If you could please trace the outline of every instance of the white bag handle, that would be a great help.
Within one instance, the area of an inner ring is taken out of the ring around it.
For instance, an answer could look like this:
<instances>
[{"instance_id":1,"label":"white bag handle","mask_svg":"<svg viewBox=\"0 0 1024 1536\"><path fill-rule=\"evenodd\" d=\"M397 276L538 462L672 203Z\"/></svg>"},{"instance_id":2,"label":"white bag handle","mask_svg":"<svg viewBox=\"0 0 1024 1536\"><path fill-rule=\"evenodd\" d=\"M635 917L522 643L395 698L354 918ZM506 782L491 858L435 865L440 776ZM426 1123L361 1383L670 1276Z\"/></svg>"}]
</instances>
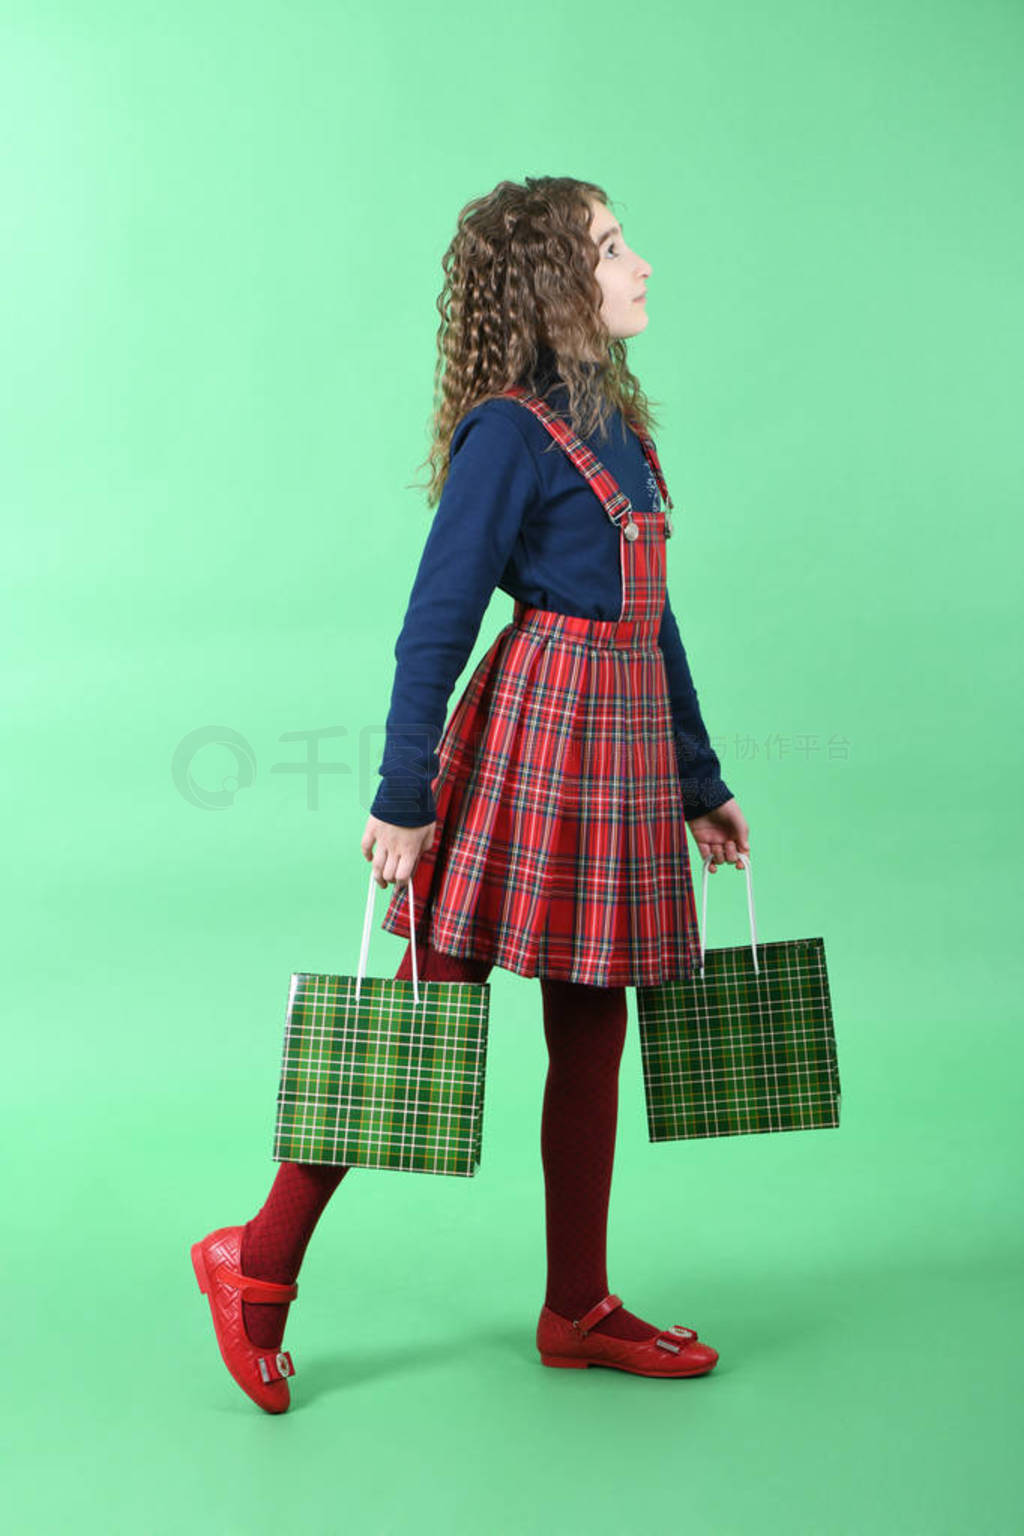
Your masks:
<instances>
[{"instance_id":1,"label":"white bag handle","mask_svg":"<svg viewBox=\"0 0 1024 1536\"><path fill-rule=\"evenodd\" d=\"M368 895L365 912L363 935L356 979L355 1000L359 1001L361 990L361 983L366 967L374 907L374 895L376 883L374 871L371 867ZM414 1006L418 1006L421 1001L418 983L417 953L415 935L413 893L411 878L406 882L410 927L412 976L414 993Z\"/></svg>"},{"instance_id":2,"label":"white bag handle","mask_svg":"<svg viewBox=\"0 0 1024 1536\"><path fill-rule=\"evenodd\" d=\"M757 943L750 861L749 855L739 853L738 857L744 864L747 883L748 905L754 973L759 974L756 947ZM709 855L703 859L702 882L702 908L700 946L701 963L699 976L704 977L704 961L706 930L707 896L708 868L713 856Z\"/></svg>"}]
</instances>

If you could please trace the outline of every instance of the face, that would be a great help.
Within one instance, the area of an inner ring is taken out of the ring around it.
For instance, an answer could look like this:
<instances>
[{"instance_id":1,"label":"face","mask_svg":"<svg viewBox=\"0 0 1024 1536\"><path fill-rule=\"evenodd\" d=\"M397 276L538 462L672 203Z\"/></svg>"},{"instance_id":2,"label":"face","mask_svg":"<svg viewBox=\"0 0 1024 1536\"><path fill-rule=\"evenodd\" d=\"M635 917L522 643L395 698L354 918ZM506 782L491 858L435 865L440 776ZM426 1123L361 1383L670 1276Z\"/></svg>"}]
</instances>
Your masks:
<instances>
[{"instance_id":1,"label":"face","mask_svg":"<svg viewBox=\"0 0 1024 1536\"><path fill-rule=\"evenodd\" d=\"M592 216L590 226L591 236L598 248L598 262L595 275L602 291L601 318L613 339L628 338L644 330L648 322L644 296L651 266L627 245L620 225L604 204L591 200Z\"/></svg>"}]
</instances>

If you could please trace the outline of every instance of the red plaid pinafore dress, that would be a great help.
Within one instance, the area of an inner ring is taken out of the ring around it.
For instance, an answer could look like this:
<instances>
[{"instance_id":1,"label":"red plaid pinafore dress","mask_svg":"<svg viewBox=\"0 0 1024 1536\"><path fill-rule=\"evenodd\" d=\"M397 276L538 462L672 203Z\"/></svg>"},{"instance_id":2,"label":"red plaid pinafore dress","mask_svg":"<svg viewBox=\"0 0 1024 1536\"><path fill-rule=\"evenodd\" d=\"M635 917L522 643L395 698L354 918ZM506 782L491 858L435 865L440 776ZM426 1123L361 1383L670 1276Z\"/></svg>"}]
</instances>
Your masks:
<instances>
[{"instance_id":1,"label":"red plaid pinafore dress","mask_svg":"<svg viewBox=\"0 0 1024 1536\"><path fill-rule=\"evenodd\" d=\"M672 531L666 510L639 514L592 451L541 398L520 387L505 392L531 410L576 465L621 533L622 611L618 621L590 620L514 602L514 614L475 668L438 744L439 771L433 783L437 819L432 847L421 854L412 878L418 940L450 954L483 959L524 976L545 976L602 986L645 986L688 975L699 965L699 939L666 674L658 640L666 587L666 538ZM409 939L408 904L405 884L396 885L381 927ZM672 507L652 439L637 432L667 509Z\"/></svg>"}]
</instances>

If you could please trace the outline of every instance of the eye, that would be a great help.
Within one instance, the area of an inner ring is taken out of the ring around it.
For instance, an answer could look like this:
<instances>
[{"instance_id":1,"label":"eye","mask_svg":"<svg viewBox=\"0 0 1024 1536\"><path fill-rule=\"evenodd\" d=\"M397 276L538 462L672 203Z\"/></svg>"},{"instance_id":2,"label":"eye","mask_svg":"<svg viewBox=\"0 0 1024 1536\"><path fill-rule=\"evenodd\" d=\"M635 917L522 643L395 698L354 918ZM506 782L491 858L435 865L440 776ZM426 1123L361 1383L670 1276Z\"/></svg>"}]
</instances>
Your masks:
<instances>
[{"instance_id":1,"label":"eye","mask_svg":"<svg viewBox=\"0 0 1024 1536\"><path fill-rule=\"evenodd\" d=\"M611 252L618 242L613 241L608 244L606 248L607 252Z\"/></svg>"}]
</instances>

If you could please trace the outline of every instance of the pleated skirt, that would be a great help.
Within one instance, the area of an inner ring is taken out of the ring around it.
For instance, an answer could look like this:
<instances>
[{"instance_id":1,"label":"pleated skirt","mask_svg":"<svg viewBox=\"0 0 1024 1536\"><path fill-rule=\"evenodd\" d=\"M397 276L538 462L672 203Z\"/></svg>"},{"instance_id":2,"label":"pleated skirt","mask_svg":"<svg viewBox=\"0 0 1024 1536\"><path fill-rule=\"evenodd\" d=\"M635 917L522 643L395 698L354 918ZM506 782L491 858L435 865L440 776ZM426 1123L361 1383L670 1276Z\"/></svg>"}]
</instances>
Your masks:
<instances>
[{"instance_id":1,"label":"pleated skirt","mask_svg":"<svg viewBox=\"0 0 1024 1536\"><path fill-rule=\"evenodd\" d=\"M644 986L690 975L699 965L699 937L665 668L654 625L637 620L597 621L526 606L516 601L514 621L501 630L477 666L450 716L438 748L439 771L433 783L437 823L432 847L421 855L412 879L417 939L450 954L480 958L524 976L548 976L599 986ZM381 926L408 939L408 903L405 884L396 885Z\"/></svg>"}]
</instances>

